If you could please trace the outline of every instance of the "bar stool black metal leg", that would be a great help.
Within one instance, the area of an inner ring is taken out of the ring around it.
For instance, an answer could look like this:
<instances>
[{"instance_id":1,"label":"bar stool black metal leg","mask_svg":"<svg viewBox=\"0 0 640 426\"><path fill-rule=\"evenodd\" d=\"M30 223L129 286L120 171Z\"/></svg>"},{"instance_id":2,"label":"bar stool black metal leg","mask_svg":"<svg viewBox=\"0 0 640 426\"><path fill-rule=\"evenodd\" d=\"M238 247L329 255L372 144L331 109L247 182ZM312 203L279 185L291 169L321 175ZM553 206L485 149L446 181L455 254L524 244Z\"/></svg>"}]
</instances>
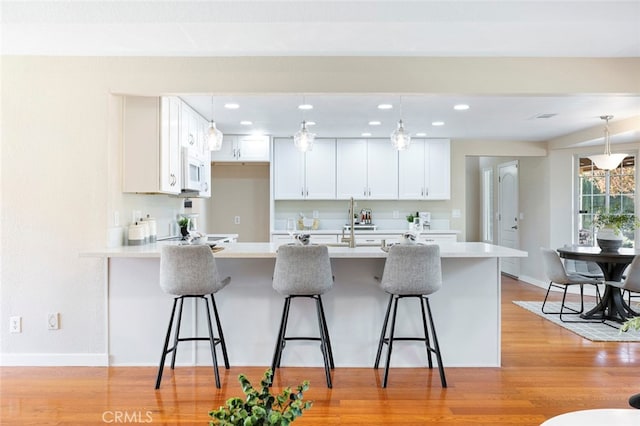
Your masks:
<instances>
[{"instance_id":1,"label":"bar stool black metal leg","mask_svg":"<svg viewBox=\"0 0 640 426\"><path fill-rule=\"evenodd\" d=\"M438 341L434 323L433 320L429 302L428 298L425 298L429 320L433 337L434 347L440 375L442 387L445 388L447 387L447 384L445 376L444 367L442 361L441 354Z\"/></svg>"},{"instance_id":2,"label":"bar stool black metal leg","mask_svg":"<svg viewBox=\"0 0 640 426\"><path fill-rule=\"evenodd\" d=\"M326 327L324 323L322 314L321 309L319 296L314 297L316 303L317 317L320 336L321 345L321 349L323 357L324 366L327 384L328 388L332 388L332 385L330 371L329 352L327 334L325 333Z\"/></svg>"},{"instance_id":3,"label":"bar stool black metal leg","mask_svg":"<svg viewBox=\"0 0 640 426\"><path fill-rule=\"evenodd\" d=\"M210 346L212 357L216 388L220 388L220 379L219 375L217 358L215 345L216 345L215 341L212 327L210 310L207 298L206 297L202 297L205 303L207 316L207 322L209 334Z\"/></svg>"},{"instance_id":4,"label":"bar stool black metal leg","mask_svg":"<svg viewBox=\"0 0 640 426\"><path fill-rule=\"evenodd\" d=\"M393 295L390 295L388 304L383 324L379 342L377 353L374 365L374 368L377 369L379 368L379 363L381 356L383 346L385 339L386 332L393 299Z\"/></svg>"},{"instance_id":5,"label":"bar stool black metal leg","mask_svg":"<svg viewBox=\"0 0 640 426\"><path fill-rule=\"evenodd\" d=\"M420 303L422 315L423 325L425 340L426 350L427 348L428 364L429 368L433 368L433 365L431 351L431 347L429 335L425 310L425 304L426 298L419 296Z\"/></svg>"},{"instance_id":6,"label":"bar stool black metal leg","mask_svg":"<svg viewBox=\"0 0 640 426\"><path fill-rule=\"evenodd\" d=\"M230 368L227 352L225 340L223 334L222 328L214 296L213 294L210 294L211 302L213 309L215 319L218 332L218 340L220 343L222 350L223 358L225 366L225 370ZM205 297L206 304L208 302Z\"/></svg>"},{"instance_id":7,"label":"bar stool black metal leg","mask_svg":"<svg viewBox=\"0 0 640 426\"><path fill-rule=\"evenodd\" d=\"M284 338L286 331L286 325L290 303L290 297L286 297L283 308L282 316L277 339L274 351L271 368L273 373L275 374L276 368L280 365L281 352L284 345Z\"/></svg>"},{"instance_id":8,"label":"bar stool black metal leg","mask_svg":"<svg viewBox=\"0 0 640 426\"><path fill-rule=\"evenodd\" d=\"M172 371L175 367L175 364L177 352L178 345L180 340L179 339L179 333L180 333L182 313L184 300L184 296L179 297L180 302L178 310L178 314L176 327L175 332L173 349L171 365Z\"/></svg>"},{"instance_id":9,"label":"bar stool black metal leg","mask_svg":"<svg viewBox=\"0 0 640 426\"><path fill-rule=\"evenodd\" d=\"M324 326L324 331L326 338L329 358L330 368L333 369L335 368L331 344L328 329L326 319L324 312L322 300L320 295L318 295L318 299L319 303L320 311L322 318L322 322Z\"/></svg>"},{"instance_id":10,"label":"bar stool black metal leg","mask_svg":"<svg viewBox=\"0 0 640 426\"><path fill-rule=\"evenodd\" d=\"M393 344L394 335L396 318L398 301L398 297L394 297L394 302L393 313L392 317L390 335L388 341L388 351L387 355L385 368L384 373L383 383L382 387L386 388L387 383L388 379L388 375L391 355Z\"/></svg>"},{"instance_id":11,"label":"bar stool black metal leg","mask_svg":"<svg viewBox=\"0 0 640 426\"><path fill-rule=\"evenodd\" d=\"M285 312L283 329L282 333L281 342L279 349L276 367L279 368L281 365L282 352L286 345L286 332L288 324L288 320L291 304L293 297L290 296L287 301L285 308L286 308Z\"/></svg>"},{"instance_id":12,"label":"bar stool black metal leg","mask_svg":"<svg viewBox=\"0 0 640 426\"><path fill-rule=\"evenodd\" d=\"M177 301L175 297L172 310L168 326L162 353L158 371L155 389L159 389L161 382L163 371L167 353L167 350L171 334L175 313Z\"/></svg>"}]
</instances>

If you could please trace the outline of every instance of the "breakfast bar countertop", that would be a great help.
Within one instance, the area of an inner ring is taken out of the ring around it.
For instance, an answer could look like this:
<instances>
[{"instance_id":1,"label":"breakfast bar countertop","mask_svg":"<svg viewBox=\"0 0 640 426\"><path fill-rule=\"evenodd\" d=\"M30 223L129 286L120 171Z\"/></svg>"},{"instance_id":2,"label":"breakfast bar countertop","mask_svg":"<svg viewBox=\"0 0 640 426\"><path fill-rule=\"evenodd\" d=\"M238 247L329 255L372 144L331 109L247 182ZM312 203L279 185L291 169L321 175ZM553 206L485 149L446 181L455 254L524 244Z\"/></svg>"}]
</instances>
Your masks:
<instances>
[{"instance_id":1,"label":"breakfast bar countertop","mask_svg":"<svg viewBox=\"0 0 640 426\"><path fill-rule=\"evenodd\" d=\"M512 257L527 257L527 252L480 242L452 242L439 244L442 258L489 258ZM215 252L215 258L275 258L279 243L259 242L241 242L239 243L223 243L216 246L224 249ZM80 254L84 257L129 258L159 258L161 245L175 245L181 243L177 241L167 241L139 246L125 246L92 250L86 250ZM384 258L387 254L378 246L361 246L353 248L346 246L335 246L329 245L329 254L331 258Z\"/></svg>"}]
</instances>

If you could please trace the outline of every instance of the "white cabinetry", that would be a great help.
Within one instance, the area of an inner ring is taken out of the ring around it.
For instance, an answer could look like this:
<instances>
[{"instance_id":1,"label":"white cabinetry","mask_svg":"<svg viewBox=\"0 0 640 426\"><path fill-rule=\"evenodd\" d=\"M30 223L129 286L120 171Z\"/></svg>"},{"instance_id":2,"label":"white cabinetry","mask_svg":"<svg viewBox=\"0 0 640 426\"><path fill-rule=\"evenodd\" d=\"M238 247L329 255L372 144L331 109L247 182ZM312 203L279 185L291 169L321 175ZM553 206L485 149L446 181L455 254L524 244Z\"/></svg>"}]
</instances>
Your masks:
<instances>
[{"instance_id":1,"label":"white cabinetry","mask_svg":"<svg viewBox=\"0 0 640 426\"><path fill-rule=\"evenodd\" d=\"M187 104L181 100L181 112L180 125L181 145L188 148L191 155L199 159L204 160L208 159L209 152L207 138L206 140L207 133L205 133L208 123L204 118Z\"/></svg>"},{"instance_id":2,"label":"white cabinetry","mask_svg":"<svg viewBox=\"0 0 640 426\"><path fill-rule=\"evenodd\" d=\"M211 161L218 162L270 162L269 137L256 135L224 135L221 151L212 151L211 156Z\"/></svg>"},{"instance_id":3,"label":"white cabinetry","mask_svg":"<svg viewBox=\"0 0 640 426\"><path fill-rule=\"evenodd\" d=\"M399 199L445 200L450 198L450 139L414 139L408 149L399 152Z\"/></svg>"},{"instance_id":4,"label":"white cabinetry","mask_svg":"<svg viewBox=\"0 0 640 426\"><path fill-rule=\"evenodd\" d=\"M337 235L335 234L324 234L320 235L316 234L310 234L310 243L315 244L334 244L338 242ZM271 238L271 242L275 243L279 245L292 243L293 239L289 235L277 234L272 234Z\"/></svg>"},{"instance_id":5,"label":"white cabinetry","mask_svg":"<svg viewBox=\"0 0 640 426\"><path fill-rule=\"evenodd\" d=\"M335 139L316 139L311 151L304 153L295 148L292 138L279 138L274 140L274 199L278 200L293 199L336 199L336 144Z\"/></svg>"},{"instance_id":6,"label":"white cabinetry","mask_svg":"<svg viewBox=\"0 0 640 426\"><path fill-rule=\"evenodd\" d=\"M153 97L127 96L123 99L123 192L180 194L181 189L180 111L181 100L176 97Z\"/></svg>"},{"instance_id":7,"label":"white cabinetry","mask_svg":"<svg viewBox=\"0 0 640 426\"><path fill-rule=\"evenodd\" d=\"M352 197L359 199L398 199L398 153L387 140L365 139L337 139L337 168L336 172L337 194L337 199L346 199Z\"/></svg>"}]
</instances>

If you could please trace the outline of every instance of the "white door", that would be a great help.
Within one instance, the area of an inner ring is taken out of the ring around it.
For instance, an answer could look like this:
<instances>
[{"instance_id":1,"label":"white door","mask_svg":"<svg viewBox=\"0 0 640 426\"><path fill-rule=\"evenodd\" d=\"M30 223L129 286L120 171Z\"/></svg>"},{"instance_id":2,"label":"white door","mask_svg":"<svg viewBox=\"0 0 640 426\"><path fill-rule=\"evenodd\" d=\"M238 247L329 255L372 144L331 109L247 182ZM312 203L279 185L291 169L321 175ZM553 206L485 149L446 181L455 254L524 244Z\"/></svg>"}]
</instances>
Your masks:
<instances>
[{"instance_id":1,"label":"white door","mask_svg":"<svg viewBox=\"0 0 640 426\"><path fill-rule=\"evenodd\" d=\"M499 226L498 244L509 248L520 249L519 245L518 200L518 161L503 163L498 166L499 174L499 192L498 196ZM518 258L501 258L501 269L503 273L516 277L519 277L520 265Z\"/></svg>"}]
</instances>

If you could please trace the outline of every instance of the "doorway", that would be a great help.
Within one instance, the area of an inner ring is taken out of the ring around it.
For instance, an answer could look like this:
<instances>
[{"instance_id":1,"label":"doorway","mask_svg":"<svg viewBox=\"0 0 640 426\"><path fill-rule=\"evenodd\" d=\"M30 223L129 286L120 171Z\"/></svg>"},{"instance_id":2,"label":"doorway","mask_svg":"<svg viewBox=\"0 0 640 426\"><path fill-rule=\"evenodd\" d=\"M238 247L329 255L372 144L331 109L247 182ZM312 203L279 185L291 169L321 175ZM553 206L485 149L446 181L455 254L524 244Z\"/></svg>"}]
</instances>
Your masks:
<instances>
[{"instance_id":1,"label":"doorway","mask_svg":"<svg viewBox=\"0 0 640 426\"><path fill-rule=\"evenodd\" d=\"M519 217L519 193L518 160L500 164L498 166L499 179L498 182L498 245L515 249L520 249L518 215ZM520 263L518 258L508 258L501 258L501 271L506 274L517 278L520 274Z\"/></svg>"}]
</instances>

